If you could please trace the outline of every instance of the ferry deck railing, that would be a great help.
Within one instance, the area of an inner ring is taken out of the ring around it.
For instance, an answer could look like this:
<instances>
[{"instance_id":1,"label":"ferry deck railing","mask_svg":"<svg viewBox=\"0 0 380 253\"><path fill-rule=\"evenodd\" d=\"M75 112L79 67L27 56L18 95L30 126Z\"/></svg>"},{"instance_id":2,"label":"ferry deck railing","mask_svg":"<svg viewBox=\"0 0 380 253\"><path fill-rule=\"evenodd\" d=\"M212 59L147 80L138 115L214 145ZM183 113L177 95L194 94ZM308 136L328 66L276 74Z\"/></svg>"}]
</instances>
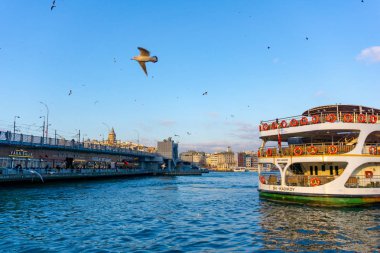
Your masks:
<instances>
[{"instance_id":1,"label":"ferry deck railing","mask_svg":"<svg viewBox=\"0 0 380 253\"><path fill-rule=\"evenodd\" d=\"M329 142L331 143L309 144L290 145L288 146L279 148L277 147L269 147L259 148L258 153L258 157L268 157L289 156L294 156L317 155L334 155L347 153L351 151L355 148L355 145L347 145L341 142Z\"/></svg>"},{"instance_id":2,"label":"ferry deck railing","mask_svg":"<svg viewBox=\"0 0 380 253\"><path fill-rule=\"evenodd\" d=\"M355 112L351 113L340 112L338 113L324 113L316 114L308 116L300 115L282 118L275 119L266 121L261 121L259 128L259 131L274 130L274 129L295 127L300 126L307 125L311 125L323 123L328 122L332 123L336 122L355 123L380 124L380 119L378 114L369 114L371 113L360 114ZM330 115L334 115L332 119ZM346 116L350 114L352 116Z\"/></svg>"}]
</instances>

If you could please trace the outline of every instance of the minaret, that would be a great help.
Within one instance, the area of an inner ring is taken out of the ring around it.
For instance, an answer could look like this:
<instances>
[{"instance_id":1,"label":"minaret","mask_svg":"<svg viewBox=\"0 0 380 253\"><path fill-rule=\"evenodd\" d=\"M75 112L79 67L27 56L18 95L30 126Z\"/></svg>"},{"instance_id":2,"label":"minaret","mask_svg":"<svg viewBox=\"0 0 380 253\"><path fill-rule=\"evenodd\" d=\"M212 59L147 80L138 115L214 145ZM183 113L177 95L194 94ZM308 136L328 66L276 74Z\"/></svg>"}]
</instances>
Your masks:
<instances>
[{"instance_id":1,"label":"minaret","mask_svg":"<svg viewBox=\"0 0 380 253\"><path fill-rule=\"evenodd\" d=\"M113 126L112 128L108 135L108 144L116 144L116 136Z\"/></svg>"}]
</instances>

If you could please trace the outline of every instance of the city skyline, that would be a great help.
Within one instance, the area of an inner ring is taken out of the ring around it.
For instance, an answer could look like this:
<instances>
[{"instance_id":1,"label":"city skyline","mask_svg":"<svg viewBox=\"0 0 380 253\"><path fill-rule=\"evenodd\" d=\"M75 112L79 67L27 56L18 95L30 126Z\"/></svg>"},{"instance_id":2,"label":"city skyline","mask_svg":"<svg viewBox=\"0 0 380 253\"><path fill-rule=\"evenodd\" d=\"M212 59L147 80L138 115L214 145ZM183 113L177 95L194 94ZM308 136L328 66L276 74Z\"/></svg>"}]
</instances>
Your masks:
<instances>
[{"instance_id":1,"label":"city skyline","mask_svg":"<svg viewBox=\"0 0 380 253\"><path fill-rule=\"evenodd\" d=\"M128 1L96 2L56 0L56 8L50 10L51 1L28 2L0 1L0 29L3 35L0 41L0 80L2 91L0 106L4 108L0 122L0 129L12 130L15 119L20 131L42 133L40 128L47 115L47 109L41 102L49 107L49 136L57 129L59 134L69 138L81 130L83 138L104 139L112 126L120 139L138 141L145 145L154 145L158 141L171 136L179 145L180 151L193 149L206 152L224 151L230 145L234 151L255 150L259 146L258 127L260 120L297 115L312 107L327 104L357 104L380 108L380 103L372 89L379 87L380 37L377 11L380 6L379 1L288 1L220 1L216 3L200 1L182 2ZM148 78L131 58L138 53L138 46L146 48L160 59L157 63L148 65ZM140 17L142 10L147 10L148 16Z\"/></svg>"}]
</instances>

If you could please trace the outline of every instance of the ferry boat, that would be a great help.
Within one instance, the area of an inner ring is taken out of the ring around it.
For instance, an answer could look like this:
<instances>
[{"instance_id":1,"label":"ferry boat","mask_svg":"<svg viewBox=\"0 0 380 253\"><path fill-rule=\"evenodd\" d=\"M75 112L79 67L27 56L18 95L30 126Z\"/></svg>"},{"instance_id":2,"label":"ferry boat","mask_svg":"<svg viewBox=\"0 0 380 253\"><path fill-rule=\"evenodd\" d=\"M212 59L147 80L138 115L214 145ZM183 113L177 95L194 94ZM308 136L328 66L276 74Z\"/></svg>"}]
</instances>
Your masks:
<instances>
[{"instance_id":1,"label":"ferry boat","mask_svg":"<svg viewBox=\"0 0 380 253\"><path fill-rule=\"evenodd\" d=\"M327 105L309 109L299 116L264 121L260 123L259 130L262 143L258 151L259 173L259 192L261 197L273 200L314 205L341 206L351 206L367 204L380 203L380 130L379 109L356 105Z\"/></svg>"}]
</instances>

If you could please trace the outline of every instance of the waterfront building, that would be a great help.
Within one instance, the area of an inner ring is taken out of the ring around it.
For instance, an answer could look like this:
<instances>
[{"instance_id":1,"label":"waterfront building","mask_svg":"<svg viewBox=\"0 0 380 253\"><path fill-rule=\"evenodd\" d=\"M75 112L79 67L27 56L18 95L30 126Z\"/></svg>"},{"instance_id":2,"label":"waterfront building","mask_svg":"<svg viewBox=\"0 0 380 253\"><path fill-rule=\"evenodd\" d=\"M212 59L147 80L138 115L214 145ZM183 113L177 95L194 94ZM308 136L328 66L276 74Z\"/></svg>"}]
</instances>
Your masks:
<instances>
[{"instance_id":1,"label":"waterfront building","mask_svg":"<svg viewBox=\"0 0 380 253\"><path fill-rule=\"evenodd\" d=\"M245 152L239 152L238 155L238 167L257 169L258 165L258 160L257 153L252 151L247 151Z\"/></svg>"},{"instance_id":2,"label":"waterfront building","mask_svg":"<svg viewBox=\"0 0 380 253\"><path fill-rule=\"evenodd\" d=\"M206 159L207 166L214 169L219 170L230 170L236 167L235 156L230 147L229 146L226 152L213 153L215 154L209 154L207 158Z\"/></svg>"},{"instance_id":3,"label":"waterfront building","mask_svg":"<svg viewBox=\"0 0 380 253\"><path fill-rule=\"evenodd\" d=\"M108 134L108 139L106 140L91 140L89 139L84 141L85 146L96 145L100 145L114 147L131 149L132 150L154 153L157 151L155 147L151 147L129 141L125 141L119 140L116 139L116 134L114 130L114 128L112 128Z\"/></svg>"},{"instance_id":4,"label":"waterfront building","mask_svg":"<svg viewBox=\"0 0 380 253\"><path fill-rule=\"evenodd\" d=\"M176 166L179 159L178 154L178 143L173 142L175 141L170 137L167 139L162 140L164 141L159 141L157 144L157 153L164 157L165 165L170 170L171 168Z\"/></svg>"},{"instance_id":5,"label":"waterfront building","mask_svg":"<svg viewBox=\"0 0 380 253\"><path fill-rule=\"evenodd\" d=\"M180 154L180 158L183 162L184 161L197 164L198 165L204 165L206 161L206 157L204 152L190 151L186 151L188 152L183 152Z\"/></svg>"}]
</instances>

